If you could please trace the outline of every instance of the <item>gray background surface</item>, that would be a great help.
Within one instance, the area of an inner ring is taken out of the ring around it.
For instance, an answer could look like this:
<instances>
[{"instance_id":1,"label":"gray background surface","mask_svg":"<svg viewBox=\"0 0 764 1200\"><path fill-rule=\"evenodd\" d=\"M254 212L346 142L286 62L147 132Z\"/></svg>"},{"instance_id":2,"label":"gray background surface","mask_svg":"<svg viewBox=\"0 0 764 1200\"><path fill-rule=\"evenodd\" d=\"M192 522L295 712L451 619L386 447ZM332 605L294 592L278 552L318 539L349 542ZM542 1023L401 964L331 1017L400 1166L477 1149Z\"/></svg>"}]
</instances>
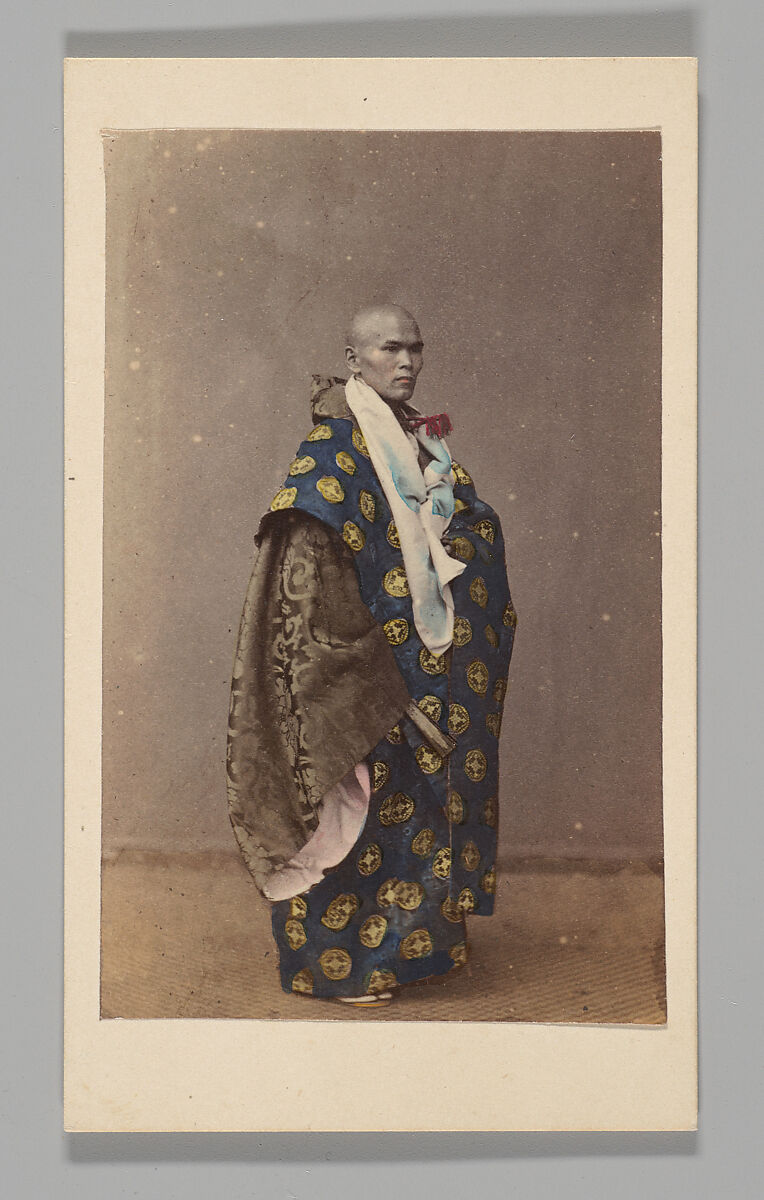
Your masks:
<instances>
[{"instance_id":1,"label":"gray background surface","mask_svg":"<svg viewBox=\"0 0 764 1200\"><path fill-rule=\"evenodd\" d=\"M500 854L650 860L661 858L661 395L661 145L658 133L373 133L200 131L117 132L105 139L107 234L107 358L104 526L104 853L130 848L193 851L235 849L225 798L225 733L235 638L253 555L253 535L310 425L310 374L344 374L344 329L354 308L370 301L395 299L416 314L425 340L425 365L414 398L425 413L448 409L456 427L448 445L503 521L514 604L521 617L501 741Z\"/></svg>"},{"instance_id":2,"label":"gray background surface","mask_svg":"<svg viewBox=\"0 0 764 1200\"><path fill-rule=\"evenodd\" d=\"M207 1197L287 1197L414 1196L425 1190L451 1198L478 1190L532 1197L757 1197L761 1194L760 909L761 647L759 634L762 415L756 387L761 320L760 8L752 2L713 0L695 6L592 3L584 15L551 0L541 14L499 3L468 19L439 4L397 2L294 6L285 28L283 6L229 2L221 31L221 11L209 4L134 3L129 11L130 33L123 7L45 2L6 14L4 75L6 279L2 328L7 376L2 474L5 559L8 569L3 737L6 772L2 883L5 960L4 1064L1 1109L4 1188L13 1197ZM538 54L699 55L701 70L701 936L701 1134L676 1136L644 1135L63 1136L60 1131L61 660L61 338L60 63L63 55L205 54Z\"/></svg>"}]
</instances>

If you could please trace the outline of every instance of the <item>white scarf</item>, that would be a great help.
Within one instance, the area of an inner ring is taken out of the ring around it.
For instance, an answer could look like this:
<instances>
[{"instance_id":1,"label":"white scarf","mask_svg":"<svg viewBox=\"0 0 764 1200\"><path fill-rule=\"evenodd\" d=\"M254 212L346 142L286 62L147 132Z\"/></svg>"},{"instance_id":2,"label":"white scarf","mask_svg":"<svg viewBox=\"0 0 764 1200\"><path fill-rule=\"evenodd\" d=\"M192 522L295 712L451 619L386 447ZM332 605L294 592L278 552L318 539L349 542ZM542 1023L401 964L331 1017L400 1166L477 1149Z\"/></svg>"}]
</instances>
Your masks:
<instances>
[{"instance_id":1,"label":"white scarf","mask_svg":"<svg viewBox=\"0 0 764 1200\"><path fill-rule=\"evenodd\" d=\"M432 654L442 655L452 643L454 615L450 581L465 571L465 565L450 557L441 541L453 514L453 480L450 455L444 440L426 434L422 426L414 433L405 433L389 405L359 377L353 376L345 386L347 403L363 434L373 466L391 510L398 533L412 602L414 622L420 637ZM422 473L418 460L418 442L434 457Z\"/></svg>"}]
</instances>

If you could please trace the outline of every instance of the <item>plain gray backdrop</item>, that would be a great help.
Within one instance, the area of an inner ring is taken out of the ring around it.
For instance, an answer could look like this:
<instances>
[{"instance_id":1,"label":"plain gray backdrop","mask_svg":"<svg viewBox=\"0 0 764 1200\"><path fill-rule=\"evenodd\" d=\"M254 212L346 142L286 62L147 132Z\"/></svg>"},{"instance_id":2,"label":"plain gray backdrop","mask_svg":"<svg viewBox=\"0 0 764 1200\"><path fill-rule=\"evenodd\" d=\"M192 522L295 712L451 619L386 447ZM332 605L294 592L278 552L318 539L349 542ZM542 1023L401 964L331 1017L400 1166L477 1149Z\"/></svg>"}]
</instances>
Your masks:
<instances>
[{"instance_id":1,"label":"plain gray backdrop","mask_svg":"<svg viewBox=\"0 0 764 1200\"><path fill-rule=\"evenodd\" d=\"M3 339L6 377L2 485L7 572L2 726L5 770L3 847L4 1047L0 1105L4 1194L14 1197L227 1197L369 1197L495 1193L529 1197L757 1197L762 1193L760 995L761 696L760 571L762 411L753 381L761 328L761 19L755 0L712 0L693 6L592 1L583 14L561 0L548 0L540 13L527 4L488 3L468 16L443 0L398 0L279 5L274 0L220 5L137 0L128 8L109 3L42 1L7 13L4 25L3 117L5 153ZM701 118L701 657L701 1133L696 1135L62 1135L61 1105L62 675L62 508L61 61L64 56L550 55L697 55L700 60Z\"/></svg>"}]
</instances>

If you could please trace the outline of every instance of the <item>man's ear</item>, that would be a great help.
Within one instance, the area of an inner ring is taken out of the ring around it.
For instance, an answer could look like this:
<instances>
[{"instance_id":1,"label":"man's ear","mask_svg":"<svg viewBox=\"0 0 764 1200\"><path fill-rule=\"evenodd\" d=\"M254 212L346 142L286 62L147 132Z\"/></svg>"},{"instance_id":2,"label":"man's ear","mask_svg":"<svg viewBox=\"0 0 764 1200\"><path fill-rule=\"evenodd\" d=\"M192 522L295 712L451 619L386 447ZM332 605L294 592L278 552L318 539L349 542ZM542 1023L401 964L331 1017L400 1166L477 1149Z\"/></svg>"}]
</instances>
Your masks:
<instances>
[{"instance_id":1,"label":"man's ear","mask_svg":"<svg viewBox=\"0 0 764 1200\"><path fill-rule=\"evenodd\" d=\"M356 374L360 372L360 367L354 347L349 345L345 347L345 357L346 363L353 373Z\"/></svg>"}]
</instances>

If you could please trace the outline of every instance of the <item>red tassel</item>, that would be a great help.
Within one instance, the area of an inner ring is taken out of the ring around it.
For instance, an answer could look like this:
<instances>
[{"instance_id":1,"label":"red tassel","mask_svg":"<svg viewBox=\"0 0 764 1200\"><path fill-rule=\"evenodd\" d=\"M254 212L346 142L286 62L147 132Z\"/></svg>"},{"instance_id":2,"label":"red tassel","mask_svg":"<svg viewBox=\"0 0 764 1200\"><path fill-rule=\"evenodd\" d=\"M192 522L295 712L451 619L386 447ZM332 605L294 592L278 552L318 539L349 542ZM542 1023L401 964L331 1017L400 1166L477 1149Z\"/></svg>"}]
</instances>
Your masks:
<instances>
[{"instance_id":1,"label":"red tassel","mask_svg":"<svg viewBox=\"0 0 764 1200\"><path fill-rule=\"evenodd\" d=\"M442 413L425 417L413 418L410 421L410 426L413 431L424 425L427 435L441 438L446 436L453 431L453 426L447 413Z\"/></svg>"}]
</instances>

